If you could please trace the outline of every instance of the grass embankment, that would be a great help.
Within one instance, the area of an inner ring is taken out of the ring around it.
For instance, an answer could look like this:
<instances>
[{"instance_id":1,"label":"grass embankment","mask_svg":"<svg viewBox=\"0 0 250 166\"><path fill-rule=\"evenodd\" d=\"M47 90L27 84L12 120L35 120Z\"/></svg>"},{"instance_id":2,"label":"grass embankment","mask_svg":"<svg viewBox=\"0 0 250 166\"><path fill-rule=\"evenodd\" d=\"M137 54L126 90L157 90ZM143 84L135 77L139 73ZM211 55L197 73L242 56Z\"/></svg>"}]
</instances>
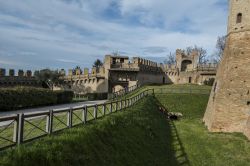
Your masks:
<instances>
[{"instance_id":1,"label":"grass embankment","mask_svg":"<svg viewBox=\"0 0 250 166\"><path fill-rule=\"evenodd\" d=\"M177 163L173 155L171 140L172 138L168 121L157 110L155 99L152 97L148 97L133 107L124 111L116 113L94 122L94 121L86 125L71 129L65 131L53 136L44 138L29 144L25 144L14 150L8 150L0 154L0 166L9 165L27 166L52 165L98 165L96 166L105 165L111 166L128 165L141 165L145 166L160 165L165 165L168 163L172 163L172 165L176 165Z\"/></svg>"},{"instance_id":2,"label":"grass embankment","mask_svg":"<svg viewBox=\"0 0 250 166\"><path fill-rule=\"evenodd\" d=\"M250 166L250 142L241 134L236 133L232 134L218 133L209 133L208 131L202 122L202 120L208 99L208 95L201 95L195 94L191 95L185 94L168 94L166 95L157 95L158 100L170 111L183 113L184 117L181 121L175 121L172 125L171 129L176 129L176 137L173 138L173 142L175 146L174 151L176 158L179 164L183 161L183 158L187 160L186 165L195 166L224 166L222 165L231 166Z\"/></svg>"},{"instance_id":3,"label":"grass embankment","mask_svg":"<svg viewBox=\"0 0 250 166\"><path fill-rule=\"evenodd\" d=\"M162 165L177 166L181 165L194 166L250 166L250 142L241 134L209 133L202 122L202 118L204 114L209 96L201 94L173 94L156 94L156 98L149 97L135 106L123 112L116 113L95 122L92 122L87 125L61 132L60 134L45 138L39 141L29 144L22 145L19 149L9 150L0 154L0 165L39 165L104 165L113 166L133 165L148 166ZM170 122L163 117L157 110L156 102L162 104L170 111L183 113L184 117L181 121ZM198 86L191 86L192 89ZM186 87L191 88L186 85L181 87ZM210 88L201 86L200 88ZM167 88L169 86L160 86Z\"/></svg>"}]
</instances>

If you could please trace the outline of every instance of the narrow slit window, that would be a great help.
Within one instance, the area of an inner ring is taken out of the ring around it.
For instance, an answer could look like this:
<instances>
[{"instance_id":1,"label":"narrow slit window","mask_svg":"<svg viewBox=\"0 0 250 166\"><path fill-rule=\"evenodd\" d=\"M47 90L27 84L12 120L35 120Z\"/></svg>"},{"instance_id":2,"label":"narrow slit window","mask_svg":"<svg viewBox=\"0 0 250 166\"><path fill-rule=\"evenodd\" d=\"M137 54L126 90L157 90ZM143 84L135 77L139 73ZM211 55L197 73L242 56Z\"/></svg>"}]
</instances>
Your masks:
<instances>
[{"instance_id":1,"label":"narrow slit window","mask_svg":"<svg viewBox=\"0 0 250 166\"><path fill-rule=\"evenodd\" d=\"M237 16L237 21L235 22L240 23L242 22L242 13L239 13Z\"/></svg>"}]
</instances>

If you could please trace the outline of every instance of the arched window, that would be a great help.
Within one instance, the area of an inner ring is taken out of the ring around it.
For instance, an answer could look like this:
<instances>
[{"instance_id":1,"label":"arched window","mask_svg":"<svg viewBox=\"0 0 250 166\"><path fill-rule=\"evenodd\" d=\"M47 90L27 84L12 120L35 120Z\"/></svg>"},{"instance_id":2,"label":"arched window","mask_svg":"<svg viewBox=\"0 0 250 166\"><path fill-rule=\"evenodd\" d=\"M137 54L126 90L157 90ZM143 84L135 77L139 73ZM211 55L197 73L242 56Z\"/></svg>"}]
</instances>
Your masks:
<instances>
[{"instance_id":1,"label":"arched window","mask_svg":"<svg viewBox=\"0 0 250 166\"><path fill-rule=\"evenodd\" d=\"M242 21L242 13L238 13L236 23L241 23Z\"/></svg>"}]
</instances>

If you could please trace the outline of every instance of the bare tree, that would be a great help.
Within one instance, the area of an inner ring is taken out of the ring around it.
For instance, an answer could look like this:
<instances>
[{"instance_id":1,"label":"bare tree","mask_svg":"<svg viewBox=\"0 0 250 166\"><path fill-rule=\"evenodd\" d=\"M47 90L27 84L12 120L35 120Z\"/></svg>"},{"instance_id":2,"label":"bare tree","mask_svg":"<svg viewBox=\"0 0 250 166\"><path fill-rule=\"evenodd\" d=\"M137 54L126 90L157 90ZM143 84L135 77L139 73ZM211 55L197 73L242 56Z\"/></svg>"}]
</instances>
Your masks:
<instances>
[{"instance_id":1,"label":"bare tree","mask_svg":"<svg viewBox=\"0 0 250 166\"><path fill-rule=\"evenodd\" d=\"M226 36L219 36L217 40L216 46L216 50L214 56L214 61L218 63L220 62L224 52L225 48L226 40Z\"/></svg>"},{"instance_id":2,"label":"bare tree","mask_svg":"<svg viewBox=\"0 0 250 166\"><path fill-rule=\"evenodd\" d=\"M199 64L206 64L209 60L208 61L207 51L202 47L197 46L195 45L196 46L191 46L187 47L185 51L187 55L191 55L192 53L192 52L196 51L198 53L199 57Z\"/></svg>"},{"instance_id":3,"label":"bare tree","mask_svg":"<svg viewBox=\"0 0 250 166\"><path fill-rule=\"evenodd\" d=\"M164 62L164 63L168 65L172 65L176 63L176 60L175 55L170 52L167 56Z\"/></svg>"},{"instance_id":4,"label":"bare tree","mask_svg":"<svg viewBox=\"0 0 250 166\"><path fill-rule=\"evenodd\" d=\"M195 47L190 46L188 47L187 47L185 51L187 55L189 55L193 52L194 48Z\"/></svg>"},{"instance_id":5,"label":"bare tree","mask_svg":"<svg viewBox=\"0 0 250 166\"><path fill-rule=\"evenodd\" d=\"M199 56L199 64L204 64L208 63L209 59L208 61L207 52L207 51L201 47L197 47L196 45L195 50L198 52Z\"/></svg>"}]
</instances>

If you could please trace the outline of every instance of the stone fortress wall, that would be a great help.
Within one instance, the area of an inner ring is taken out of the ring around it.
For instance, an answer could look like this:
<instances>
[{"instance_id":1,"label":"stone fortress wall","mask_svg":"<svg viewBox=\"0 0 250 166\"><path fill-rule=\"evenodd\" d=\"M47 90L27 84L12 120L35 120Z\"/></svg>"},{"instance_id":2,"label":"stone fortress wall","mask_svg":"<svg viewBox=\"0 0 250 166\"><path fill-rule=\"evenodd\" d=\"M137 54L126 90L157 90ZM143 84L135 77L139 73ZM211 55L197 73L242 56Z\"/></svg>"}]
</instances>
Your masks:
<instances>
[{"instance_id":1,"label":"stone fortress wall","mask_svg":"<svg viewBox=\"0 0 250 166\"><path fill-rule=\"evenodd\" d=\"M171 65L167 65L165 66L165 70L166 74L172 83L177 84L185 84L190 83L195 84L199 84L201 85L205 83L203 82L212 78L215 78L217 69L217 64L199 64L199 56L198 52L195 51L188 55L184 53L186 52L180 49L176 49L176 64Z\"/></svg>"},{"instance_id":2,"label":"stone fortress wall","mask_svg":"<svg viewBox=\"0 0 250 166\"><path fill-rule=\"evenodd\" d=\"M53 88L54 90L58 90L62 89L78 91L80 93L110 93L131 87L135 85L154 84L164 84L168 83L181 84L189 83L198 84L203 84L204 81L215 77L217 66L213 64L200 65L198 62L199 57L197 52L194 52L189 55L185 55L184 51L180 50L176 50L176 64L170 66L157 63L143 58L137 57L130 58L126 56L105 55L103 66L99 68L94 67L91 69L85 68L69 69L67 73L64 69L60 70L64 83L58 86L58 85ZM30 70L26 72L19 70L17 77L13 69L9 69L9 74L7 77L5 69L0 69L0 86L11 86L24 85L35 86L37 85L37 81Z\"/></svg>"},{"instance_id":3,"label":"stone fortress wall","mask_svg":"<svg viewBox=\"0 0 250 166\"><path fill-rule=\"evenodd\" d=\"M151 83L166 83L167 80L163 71L163 66L149 60L137 57L131 59L127 56L120 56L106 55L104 59L104 64L99 68L94 67L91 69L85 68L69 69L67 75L65 70L63 68L59 71L62 76L64 83L60 85L57 85L52 89L57 90L65 89L68 90L75 90L80 89L81 93L108 93L116 91L140 84L141 85ZM19 69L16 74L14 69L10 69L8 74L6 74L6 69L0 69L0 87L27 86L41 86L38 81L33 75L31 70L24 71Z\"/></svg>"},{"instance_id":4,"label":"stone fortress wall","mask_svg":"<svg viewBox=\"0 0 250 166\"><path fill-rule=\"evenodd\" d=\"M0 68L0 87L11 87L20 85L23 86L40 86L40 85L37 81L35 77L32 75L32 71L30 70L25 71L23 70L18 70L17 74L16 74L14 69L9 69L8 74L6 73L6 69L2 68Z\"/></svg>"},{"instance_id":5,"label":"stone fortress wall","mask_svg":"<svg viewBox=\"0 0 250 166\"><path fill-rule=\"evenodd\" d=\"M64 69L60 71L64 76L64 81L67 88L82 87L85 89L85 93L109 93L125 89L132 86L140 84L141 85L149 83L165 83L165 76L162 68L155 62L141 58L135 57L130 60L128 56L120 56L106 55L104 60L104 64L99 68L92 68L91 71L86 68L82 71L81 69L72 70L71 68L66 76Z\"/></svg>"},{"instance_id":6,"label":"stone fortress wall","mask_svg":"<svg viewBox=\"0 0 250 166\"><path fill-rule=\"evenodd\" d=\"M240 132L245 134L250 139L250 0L230 0L230 7L228 25L228 32L224 54L220 66L219 66L214 86L212 91L210 97L206 112L204 117L204 121L209 130L213 132Z\"/></svg>"},{"instance_id":7,"label":"stone fortress wall","mask_svg":"<svg viewBox=\"0 0 250 166\"><path fill-rule=\"evenodd\" d=\"M107 91L107 82L105 78L105 71L104 67L99 68L101 69L93 68L90 71L88 68L80 69L80 68L75 70L71 69L68 70L68 72L67 76L65 70L61 70L61 73L63 77L64 81L64 85L66 88L67 89L71 89L75 87L85 88L82 90L87 93L92 93L96 92L101 93L106 93Z\"/></svg>"}]
</instances>

